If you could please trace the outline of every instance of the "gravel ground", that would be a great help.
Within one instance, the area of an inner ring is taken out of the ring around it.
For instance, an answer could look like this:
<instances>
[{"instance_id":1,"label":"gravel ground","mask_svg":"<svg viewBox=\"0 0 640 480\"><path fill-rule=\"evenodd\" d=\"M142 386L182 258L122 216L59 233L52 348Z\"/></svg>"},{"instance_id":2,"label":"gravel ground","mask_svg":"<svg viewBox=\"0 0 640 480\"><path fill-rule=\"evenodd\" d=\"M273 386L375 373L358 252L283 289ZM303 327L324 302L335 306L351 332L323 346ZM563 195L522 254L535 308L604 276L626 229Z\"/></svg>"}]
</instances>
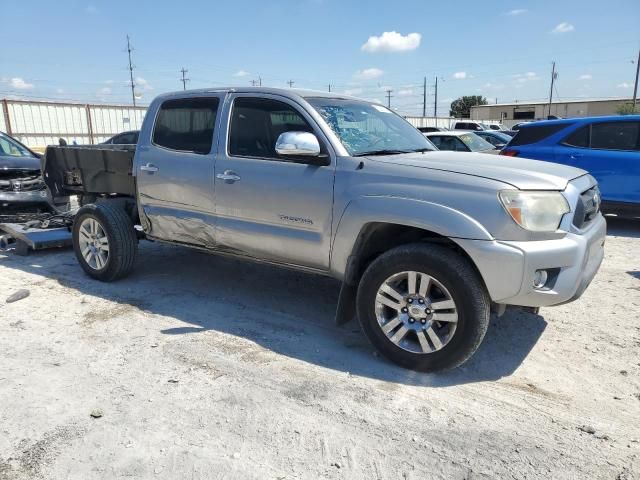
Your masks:
<instances>
[{"instance_id":1,"label":"gravel ground","mask_svg":"<svg viewBox=\"0 0 640 480\"><path fill-rule=\"evenodd\" d=\"M473 359L457 371L435 377L397 368L375 355L355 323L339 328L332 323L339 285L330 279L222 258L180 248L143 243L135 274L119 283L103 284L86 278L70 250L33 254L29 258L0 253L0 479L97 479L132 478L183 479L264 479L323 478L366 479L595 478L628 480L640 479L640 224L611 220L604 265L586 294L576 303L542 310L539 316L513 310L493 321L485 341ZM21 289L29 289L30 296L11 304L4 300Z\"/></svg>"}]
</instances>

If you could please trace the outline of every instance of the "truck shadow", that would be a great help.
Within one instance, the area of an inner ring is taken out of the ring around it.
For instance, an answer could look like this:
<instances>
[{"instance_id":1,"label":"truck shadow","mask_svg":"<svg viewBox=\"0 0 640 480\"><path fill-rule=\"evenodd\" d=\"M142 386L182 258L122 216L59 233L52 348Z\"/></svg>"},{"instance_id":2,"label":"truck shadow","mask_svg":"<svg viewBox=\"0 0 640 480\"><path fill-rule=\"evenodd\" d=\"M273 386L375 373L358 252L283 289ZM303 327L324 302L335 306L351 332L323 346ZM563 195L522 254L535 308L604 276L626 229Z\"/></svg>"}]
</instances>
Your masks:
<instances>
[{"instance_id":1,"label":"truck shadow","mask_svg":"<svg viewBox=\"0 0 640 480\"><path fill-rule=\"evenodd\" d=\"M54 279L60 284L83 295L101 298L126 307L127 316L139 312L154 329L154 314L176 324L160 331L168 337L197 334L211 330L244 338L276 353L324 367L389 382L437 387L495 380L511 375L526 357L545 330L546 323L543 317L517 310L509 311L501 318L493 318L486 338L474 357L461 368L440 375L428 375L402 369L376 355L355 321L341 327L335 327L334 316L340 284L332 279L239 260L210 255L192 250L142 242L135 270L131 277L109 284L88 279L78 265L72 251L44 252L22 257L10 255L0 261L4 266ZM113 313L123 309L109 308ZM220 342L214 336L211 342Z\"/></svg>"},{"instance_id":2,"label":"truck shadow","mask_svg":"<svg viewBox=\"0 0 640 480\"><path fill-rule=\"evenodd\" d=\"M610 216L606 216L607 226L607 234L611 236L634 238L640 238L640 218L633 219Z\"/></svg>"}]
</instances>

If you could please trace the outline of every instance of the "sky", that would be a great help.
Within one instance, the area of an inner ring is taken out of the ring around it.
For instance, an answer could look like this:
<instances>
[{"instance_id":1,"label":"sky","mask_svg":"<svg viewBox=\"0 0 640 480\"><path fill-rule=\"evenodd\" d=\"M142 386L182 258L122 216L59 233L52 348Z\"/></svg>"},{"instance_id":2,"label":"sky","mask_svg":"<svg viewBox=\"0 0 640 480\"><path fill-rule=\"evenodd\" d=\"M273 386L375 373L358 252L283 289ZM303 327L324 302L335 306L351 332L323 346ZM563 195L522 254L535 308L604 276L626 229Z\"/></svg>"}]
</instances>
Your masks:
<instances>
[{"instance_id":1,"label":"sky","mask_svg":"<svg viewBox=\"0 0 640 480\"><path fill-rule=\"evenodd\" d=\"M250 85L252 80L262 79L262 85L287 88L291 79L294 87L337 91L387 104L387 90L391 90L391 106L403 115L422 114L424 77L427 84L427 115L434 114L434 83L438 77L438 115L447 115L450 102L461 95L484 95L490 103L548 99L552 60L556 62L557 78L554 97L563 99L631 97L640 42L640 1L636 0L562 0L410 1L392 0L236 0L232 1L58 0L54 1L2 0L0 38L0 97L131 104L126 37L131 36L137 103L146 105L159 93L182 89L180 68L188 69L188 88Z\"/></svg>"}]
</instances>

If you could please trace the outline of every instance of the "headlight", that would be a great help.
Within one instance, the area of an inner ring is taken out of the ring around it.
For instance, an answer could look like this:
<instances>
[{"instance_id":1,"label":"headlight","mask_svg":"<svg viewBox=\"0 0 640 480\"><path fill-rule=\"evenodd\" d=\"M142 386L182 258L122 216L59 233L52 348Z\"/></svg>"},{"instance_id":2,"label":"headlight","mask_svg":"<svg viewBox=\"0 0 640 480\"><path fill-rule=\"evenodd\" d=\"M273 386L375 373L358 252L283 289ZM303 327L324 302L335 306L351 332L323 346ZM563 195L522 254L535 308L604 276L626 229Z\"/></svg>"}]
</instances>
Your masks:
<instances>
[{"instance_id":1,"label":"headlight","mask_svg":"<svg viewBox=\"0 0 640 480\"><path fill-rule=\"evenodd\" d=\"M567 201L561 193L556 191L530 191L504 190L499 193L499 197L501 202L514 221L524 228L531 231L554 231L558 228L564 214L571 212Z\"/></svg>"}]
</instances>

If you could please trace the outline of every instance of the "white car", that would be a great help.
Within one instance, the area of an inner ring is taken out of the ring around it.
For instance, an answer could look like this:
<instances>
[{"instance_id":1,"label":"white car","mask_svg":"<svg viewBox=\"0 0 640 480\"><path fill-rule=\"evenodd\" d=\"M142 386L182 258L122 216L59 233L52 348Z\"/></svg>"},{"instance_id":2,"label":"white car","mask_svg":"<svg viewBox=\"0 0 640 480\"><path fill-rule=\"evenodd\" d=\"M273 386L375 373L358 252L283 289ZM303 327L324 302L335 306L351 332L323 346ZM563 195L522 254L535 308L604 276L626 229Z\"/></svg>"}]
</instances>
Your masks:
<instances>
[{"instance_id":1,"label":"white car","mask_svg":"<svg viewBox=\"0 0 640 480\"><path fill-rule=\"evenodd\" d=\"M472 132L468 131L448 131L446 132L433 132L424 134L439 150L448 151L477 152L495 154L499 152L493 145Z\"/></svg>"},{"instance_id":2,"label":"white car","mask_svg":"<svg viewBox=\"0 0 640 480\"><path fill-rule=\"evenodd\" d=\"M457 121L453 124L452 129L455 130L481 131L490 130L508 130L502 124L498 123L487 123L476 121L466 120L461 121Z\"/></svg>"}]
</instances>

